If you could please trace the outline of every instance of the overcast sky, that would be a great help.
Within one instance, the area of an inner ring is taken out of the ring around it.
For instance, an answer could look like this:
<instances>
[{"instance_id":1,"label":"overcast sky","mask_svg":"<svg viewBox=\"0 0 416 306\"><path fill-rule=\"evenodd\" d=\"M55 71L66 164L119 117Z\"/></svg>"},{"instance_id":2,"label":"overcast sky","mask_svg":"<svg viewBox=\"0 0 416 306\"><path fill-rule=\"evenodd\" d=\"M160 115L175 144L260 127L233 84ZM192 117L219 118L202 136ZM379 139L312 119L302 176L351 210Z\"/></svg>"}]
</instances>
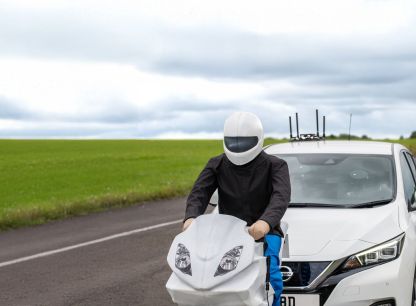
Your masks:
<instances>
[{"instance_id":1,"label":"overcast sky","mask_svg":"<svg viewBox=\"0 0 416 306\"><path fill-rule=\"evenodd\" d=\"M234 111L241 110L255 112L263 122L266 136L288 137L288 116L299 111L301 133L314 131L314 108L327 116L327 134L347 133L349 114L352 113L352 133L376 138L407 136L416 128L416 0L273 0L255 1L233 0L210 1L182 0L116 1L0 0L0 138L221 138L224 119Z\"/></svg>"}]
</instances>

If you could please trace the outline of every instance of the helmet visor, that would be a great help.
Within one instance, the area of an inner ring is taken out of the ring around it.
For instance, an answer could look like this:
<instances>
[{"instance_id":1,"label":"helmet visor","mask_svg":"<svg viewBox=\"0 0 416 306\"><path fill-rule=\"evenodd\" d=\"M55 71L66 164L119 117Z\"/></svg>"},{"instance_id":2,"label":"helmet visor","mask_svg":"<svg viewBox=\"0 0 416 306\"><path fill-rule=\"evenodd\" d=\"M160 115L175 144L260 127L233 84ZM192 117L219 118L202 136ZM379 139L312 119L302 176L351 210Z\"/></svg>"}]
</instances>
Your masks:
<instances>
[{"instance_id":1,"label":"helmet visor","mask_svg":"<svg viewBox=\"0 0 416 306\"><path fill-rule=\"evenodd\" d=\"M230 151L234 153L240 153L245 152L253 148L257 145L258 141L258 137L256 136L236 137L224 136L224 141L226 148Z\"/></svg>"}]
</instances>

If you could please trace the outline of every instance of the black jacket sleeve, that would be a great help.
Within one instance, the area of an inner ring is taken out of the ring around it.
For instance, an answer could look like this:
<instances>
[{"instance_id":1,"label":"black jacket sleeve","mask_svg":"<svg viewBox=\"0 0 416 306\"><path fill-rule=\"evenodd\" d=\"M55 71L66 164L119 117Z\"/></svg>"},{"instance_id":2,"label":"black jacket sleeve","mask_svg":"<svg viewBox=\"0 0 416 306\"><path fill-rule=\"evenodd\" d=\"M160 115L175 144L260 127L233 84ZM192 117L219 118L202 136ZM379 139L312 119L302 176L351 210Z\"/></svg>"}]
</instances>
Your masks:
<instances>
[{"instance_id":1,"label":"black jacket sleeve","mask_svg":"<svg viewBox=\"0 0 416 306\"><path fill-rule=\"evenodd\" d=\"M284 160L273 157L271 176L272 184L272 192L269 203L267 207L262 215L259 219L264 221L268 223L271 229L274 229L279 226L282 218L286 211L290 201L291 190L289 172L287 164Z\"/></svg>"},{"instance_id":2,"label":"black jacket sleeve","mask_svg":"<svg viewBox=\"0 0 416 306\"><path fill-rule=\"evenodd\" d=\"M200 174L195 183L187 199L186 209L184 221L190 218L195 218L204 213L209 203L211 197L214 192L218 186L216 174L216 170L218 162L219 157L215 157L210 159L205 167Z\"/></svg>"}]
</instances>

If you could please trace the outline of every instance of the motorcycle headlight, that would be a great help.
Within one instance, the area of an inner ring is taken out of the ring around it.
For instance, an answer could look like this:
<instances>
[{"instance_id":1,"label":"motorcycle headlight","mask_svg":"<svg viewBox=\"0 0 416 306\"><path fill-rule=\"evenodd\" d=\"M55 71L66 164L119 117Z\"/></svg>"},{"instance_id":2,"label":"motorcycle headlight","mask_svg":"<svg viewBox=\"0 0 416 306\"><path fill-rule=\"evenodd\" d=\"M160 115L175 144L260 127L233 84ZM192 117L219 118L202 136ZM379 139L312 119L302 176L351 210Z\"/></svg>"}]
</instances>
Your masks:
<instances>
[{"instance_id":1,"label":"motorcycle headlight","mask_svg":"<svg viewBox=\"0 0 416 306\"><path fill-rule=\"evenodd\" d=\"M177 249L175 259L175 266L182 272L189 275L192 275L191 264L190 253L189 251L183 244L179 243Z\"/></svg>"},{"instance_id":2,"label":"motorcycle headlight","mask_svg":"<svg viewBox=\"0 0 416 306\"><path fill-rule=\"evenodd\" d=\"M227 273L234 270L237 266L242 253L243 246L237 246L231 250L226 253L225 254L221 260L218 267L216 273L215 271L214 277L226 274Z\"/></svg>"},{"instance_id":3,"label":"motorcycle headlight","mask_svg":"<svg viewBox=\"0 0 416 306\"><path fill-rule=\"evenodd\" d=\"M374 247L356 254L348 258L348 259L342 267L342 271L347 271L358 268L381 264L391 261L399 257L401 252L404 241L405 234L404 233L393 239Z\"/></svg>"}]
</instances>

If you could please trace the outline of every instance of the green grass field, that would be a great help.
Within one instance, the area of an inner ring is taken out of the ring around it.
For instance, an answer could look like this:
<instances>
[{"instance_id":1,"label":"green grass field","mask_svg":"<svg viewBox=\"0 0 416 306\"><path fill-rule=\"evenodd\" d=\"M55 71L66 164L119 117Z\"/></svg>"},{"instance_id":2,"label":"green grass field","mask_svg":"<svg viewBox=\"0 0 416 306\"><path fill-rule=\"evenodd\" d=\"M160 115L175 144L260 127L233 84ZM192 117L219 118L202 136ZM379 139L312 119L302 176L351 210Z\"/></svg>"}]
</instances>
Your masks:
<instances>
[{"instance_id":1,"label":"green grass field","mask_svg":"<svg viewBox=\"0 0 416 306\"><path fill-rule=\"evenodd\" d=\"M43 223L47 221L104 209L110 207L120 207L148 200L172 197L186 194L209 157L219 154L223 151L221 141L197 140L166 141L162 140L0 140L0 230L27 225ZM399 141L416 151L416 140ZM277 141L267 140L266 144Z\"/></svg>"}]
</instances>

